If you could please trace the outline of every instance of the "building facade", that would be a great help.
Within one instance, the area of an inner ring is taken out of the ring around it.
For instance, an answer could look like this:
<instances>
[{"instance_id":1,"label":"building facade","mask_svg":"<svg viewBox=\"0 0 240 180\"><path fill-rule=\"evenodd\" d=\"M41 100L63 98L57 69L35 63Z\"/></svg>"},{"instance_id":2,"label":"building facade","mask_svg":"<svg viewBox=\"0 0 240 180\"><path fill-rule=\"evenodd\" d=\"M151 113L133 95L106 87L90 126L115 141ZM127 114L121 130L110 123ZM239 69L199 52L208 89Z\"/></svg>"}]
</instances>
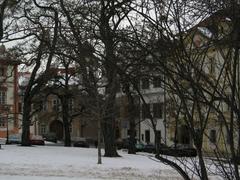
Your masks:
<instances>
[{"instance_id":1,"label":"building facade","mask_svg":"<svg viewBox=\"0 0 240 180\"><path fill-rule=\"evenodd\" d=\"M97 123L93 117L85 116L82 110L84 107L83 102L83 98L80 92L78 84L78 77L74 76L74 67L67 70L69 79L68 83L68 91L66 92L63 86L56 86L59 88L53 87L57 84L51 84L54 80L49 82L46 86L42 87L42 89L40 93L34 97L32 106L32 110L34 113L31 119L31 124L30 131L31 135L41 135L47 137L53 137L60 141L64 140L65 137L63 117L63 111L61 101L59 96L63 95L63 93L67 93L70 98L68 98L68 121L70 125L70 133L72 141L76 141L84 138L94 143L97 139ZM21 72L20 75L20 99L29 80L31 74L27 72ZM52 67L51 71L58 77L65 77L65 72L64 68ZM66 84L64 78L56 80L62 84ZM20 103L22 108L24 106Z\"/></svg>"},{"instance_id":2,"label":"building facade","mask_svg":"<svg viewBox=\"0 0 240 180\"><path fill-rule=\"evenodd\" d=\"M166 141L165 111L165 94L162 81L163 76L157 76L153 77L145 77L140 80L139 87L140 93L141 91L142 99L136 92L134 97L136 109L135 118L135 123L136 139L145 144L155 144L155 134L153 128L155 125L158 135L160 143L165 143ZM129 138L129 131L130 125L128 117L129 117L126 104L128 104L126 94L120 91L117 95L117 99L119 110L117 121L119 131L120 135L116 136L121 139L125 139Z\"/></svg>"},{"instance_id":3,"label":"building facade","mask_svg":"<svg viewBox=\"0 0 240 180\"><path fill-rule=\"evenodd\" d=\"M190 58L188 60L191 62L186 62L186 66L192 63L192 73L188 74L194 79L198 79L198 86L194 86L201 90L205 90L197 100L196 96L187 103L188 108L191 109L194 103L199 103L202 97L204 99L200 104L199 109L192 110L191 113L193 123L189 126L188 124L189 120L186 116L186 111L182 109L177 114L176 105L180 106L180 98L177 99L175 106L173 103L168 114L169 114L168 135L169 144L174 144L174 143L194 146L193 133L197 134L198 132L202 131L203 135L202 149L204 153L211 154L218 152L221 156L226 153L230 153L230 135L232 135L234 144L237 152L239 152L239 128L238 124L239 118L238 114L239 106L231 106L231 103L235 104L239 104L239 74L240 70L239 61L239 55L235 56L238 62L237 63L234 71L234 54L235 50L232 44L234 39L233 34L233 19L231 19L228 11L222 10L205 19L187 32L185 36L185 47ZM188 86L191 82L186 80L187 81L182 81L183 86ZM236 84L236 89L234 93L232 90L232 84ZM234 82L232 74L236 70L236 78ZM193 86L189 86L188 92L191 92ZM231 130L230 125L231 120L233 125ZM230 99L231 96L235 96L234 99ZM231 116L231 110L233 115Z\"/></svg>"},{"instance_id":4,"label":"building facade","mask_svg":"<svg viewBox=\"0 0 240 180\"><path fill-rule=\"evenodd\" d=\"M19 64L10 53L4 48L3 44L0 48L0 137L2 138L6 138L11 134L15 134L19 132L20 125L19 121L18 100L18 64Z\"/></svg>"},{"instance_id":5,"label":"building facade","mask_svg":"<svg viewBox=\"0 0 240 180\"><path fill-rule=\"evenodd\" d=\"M41 103L42 105L41 109L34 117L33 129L33 133L37 135L42 135L44 136L49 134L52 135L56 136L57 140L63 140L64 138L64 126L62 118L62 108L60 99L55 95L52 94L43 99ZM97 121L96 123L94 119L84 117L81 113L78 115L75 114L78 113L79 109L78 110L79 105L80 97L76 95L70 99L68 103L69 113L71 119L69 119L70 125L71 141L75 141L79 140L83 138L94 141L98 140L97 139Z\"/></svg>"}]
</instances>

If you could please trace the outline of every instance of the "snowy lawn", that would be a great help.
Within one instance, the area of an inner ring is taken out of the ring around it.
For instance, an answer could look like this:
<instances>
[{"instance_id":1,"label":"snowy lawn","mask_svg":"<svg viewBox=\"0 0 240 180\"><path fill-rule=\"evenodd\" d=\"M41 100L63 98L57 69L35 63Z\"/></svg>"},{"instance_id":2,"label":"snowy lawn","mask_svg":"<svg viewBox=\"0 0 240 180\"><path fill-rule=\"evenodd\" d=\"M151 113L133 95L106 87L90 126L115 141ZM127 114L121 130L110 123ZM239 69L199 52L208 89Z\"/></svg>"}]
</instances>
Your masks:
<instances>
[{"instance_id":1,"label":"snowy lawn","mask_svg":"<svg viewBox=\"0 0 240 180\"><path fill-rule=\"evenodd\" d=\"M103 164L98 166L97 161L97 149L91 148L59 147L61 146L45 146L23 147L15 145L3 145L0 151L0 180L78 180L76 179L85 180L95 179L93 180L107 179L112 180L116 179L129 180L146 180L144 179L152 180L159 179L163 180L167 179L171 180L181 179L175 171L168 166L158 162L154 161L151 154L146 154L130 155L123 151L119 151L119 154L123 157L115 158L102 158Z\"/></svg>"}]
</instances>

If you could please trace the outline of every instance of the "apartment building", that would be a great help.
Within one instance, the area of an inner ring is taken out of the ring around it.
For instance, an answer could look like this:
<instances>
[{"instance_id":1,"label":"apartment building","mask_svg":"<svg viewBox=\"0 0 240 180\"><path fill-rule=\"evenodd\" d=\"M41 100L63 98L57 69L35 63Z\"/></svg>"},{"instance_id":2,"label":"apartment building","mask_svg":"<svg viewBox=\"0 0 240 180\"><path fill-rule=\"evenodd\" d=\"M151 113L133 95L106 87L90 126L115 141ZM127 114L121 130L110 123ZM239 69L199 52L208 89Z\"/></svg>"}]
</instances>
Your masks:
<instances>
[{"instance_id":1,"label":"apartment building","mask_svg":"<svg viewBox=\"0 0 240 180\"><path fill-rule=\"evenodd\" d=\"M199 130L203 131L203 140L202 144L204 153L212 153L215 151L224 153L229 152L230 142L229 134L233 134L233 138L235 143L236 149L239 141L239 126L237 126L239 120L236 112L233 113L232 120L235 126L228 132L230 126L231 116L231 105L227 101L235 103L239 103L238 95L239 97L239 62L237 62L236 71L237 76L235 82L231 75L234 70L233 61L234 63L234 54L235 50L232 45L234 42L233 34L234 30L232 29L234 21L230 16L229 10L225 9L217 12L211 16L205 19L188 31L185 35L185 44L189 57L189 61L195 62L190 76L194 77L194 72L201 72L201 74L197 76L198 78L199 87L205 88L209 92L202 95L206 97L205 101L211 102L211 98L213 98L212 104L202 103L198 110L192 111L193 122L192 129L196 134ZM176 122L175 116L178 114L170 111L168 121L172 122L168 126L168 131L167 138L170 144L176 143L193 145L193 140L188 126L186 120L186 115L184 114L184 110L180 112ZM231 89L233 83L236 83L236 96L233 100L229 98L233 95ZM188 105L190 110L194 100L193 98ZM240 107L238 106L232 107L237 109ZM174 109L174 104L172 104L172 109ZM200 125L205 124L205 127ZM178 102L179 107L180 102Z\"/></svg>"}]
</instances>

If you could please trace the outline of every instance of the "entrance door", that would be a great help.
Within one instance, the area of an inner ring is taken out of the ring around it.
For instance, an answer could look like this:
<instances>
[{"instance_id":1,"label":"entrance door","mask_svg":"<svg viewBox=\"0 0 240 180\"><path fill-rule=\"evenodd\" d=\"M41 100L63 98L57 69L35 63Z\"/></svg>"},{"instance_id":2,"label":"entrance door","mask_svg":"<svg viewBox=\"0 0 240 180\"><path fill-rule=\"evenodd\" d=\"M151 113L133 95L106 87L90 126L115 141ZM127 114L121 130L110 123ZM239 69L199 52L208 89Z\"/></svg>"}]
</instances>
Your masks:
<instances>
[{"instance_id":1,"label":"entrance door","mask_svg":"<svg viewBox=\"0 0 240 180\"><path fill-rule=\"evenodd\" d=\"M180 129L178 138L178 142L181 144L190 144L190 135L188 134L190 134L187 126L183 125L180 127Z\"/></svg>"},{"instance_id":2,"label":"entrance door","mask_svg":"<svg viewBox=\"0 0 240 180\"><path fill-rule=\"evenodd\" d=\"M146 143L149 143L150 141L150 131L149 130L145 130L145 139Z\"/></svg>"},{"instance_id":3,"label":"entrance door","mask_svg":"<svg viewBox=\"0 0 240 180\"><path fill-rule=\"evenodd\" d=\"M63 123L60 121L57 120L53 121L50 125L50 132L51 132L55 133L58 140L62 140L63 138Z\"/></svg>"}]
</instances>

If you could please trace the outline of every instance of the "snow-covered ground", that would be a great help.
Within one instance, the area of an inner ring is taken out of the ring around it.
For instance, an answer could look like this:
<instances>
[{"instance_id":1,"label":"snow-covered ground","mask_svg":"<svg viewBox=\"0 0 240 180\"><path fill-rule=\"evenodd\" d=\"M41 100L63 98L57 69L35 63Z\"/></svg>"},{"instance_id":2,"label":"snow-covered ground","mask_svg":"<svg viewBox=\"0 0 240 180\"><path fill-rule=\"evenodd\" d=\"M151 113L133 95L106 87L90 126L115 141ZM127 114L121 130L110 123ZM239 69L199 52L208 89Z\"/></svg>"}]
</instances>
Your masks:
<instances>
[{"instance_id":1,"label":"snow-covered ground","mask_svg":"<svg viewBox=\"0 0 240 180\"><path fill-rule=\"evenodd\" d=\"M116 179L129 180L143 180L147 179L149 180L162 179L160 180L168 179L170 180L181 179L175 171L168 166L153 160L155 158L151 158L152 154L146 154L130 155L123 151L119 151L119 154L123 157L115 158L108 158L104 157L102 158L103 164L99 165L97 163L97 149L91 148L78 148L70 147L48 146L23 147L15 145L3 145L0 151L0 180L80 180L93 180L107 179L112 180Z\"/></svg>"},{"instance_id":2,"label":"snow-covered ground","mask_svg":"<svg viewBox=\"0 0 240 180\"><path fill-rule=\"evenodd\" d=\"M182 179L174 169L160 162L154 158L153 154L143 153L139 153L136 155L130 155L125 151L118 151L121 157L115 158L110 158L102 157L103 164L99 165L97 163L97 149L93 148L81 148L57 146L50 143L46 143L46 146L40 146L24 147L16 145L3 145L0 151L0 180L104 180L147 180L178 180ZM211 176L210 180L222 180L222 179L212 176ZM192 169L190 164L186 163L185 166Z\"/></svg>"}]
</instances>

